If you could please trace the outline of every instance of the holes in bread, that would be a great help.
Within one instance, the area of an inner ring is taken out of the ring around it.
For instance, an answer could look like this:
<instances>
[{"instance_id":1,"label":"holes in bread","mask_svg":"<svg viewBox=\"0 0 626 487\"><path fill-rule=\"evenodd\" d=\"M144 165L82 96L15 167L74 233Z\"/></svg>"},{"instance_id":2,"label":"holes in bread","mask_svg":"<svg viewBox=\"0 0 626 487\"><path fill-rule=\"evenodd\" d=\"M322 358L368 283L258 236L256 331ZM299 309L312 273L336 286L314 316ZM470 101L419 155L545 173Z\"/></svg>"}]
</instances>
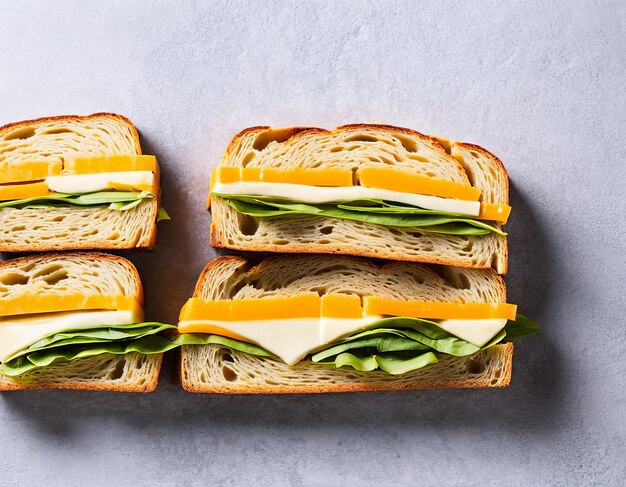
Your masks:
<instances>
[{"instance_id":1,"label":"holes in bread","mask_svg":"<svg viewBox=\"0 0 626 487\"><path fill-rule=\"evenodd\" d=\"M253 149L258 151L262 151L267 148L267 146L273 142L281 143L287 140L295 133L293 129L287 128L281 129L271 129L264 132L258 135L253 144Z\"/></svg>"},{"instance_id":2,"label":"holes in bread","mask_svg":"<svg viewBox=\"0 0 626 487\"><path fill-rule=\"evenodd\" d=\"M251 216L242 214L243 213L237 213L238 225L240 232L244 235L250 236L255 235L258 229L259 225L259 220Z\"/></svg>"},{"instance_id":3,"label":"holes in bread","mask_svg":"<svg viewBox=\"0 0 626 487\"><path fill-rule=\"evenodd\" d=\"M289 240L285 239L275 239L270 242L274 245L287 245L289 244Z\"/></svg>"},{"instance_id":4,"label":"holes in bread","mask_svg":"<svg viewBox=\"0 0 626 487\"><path fill-rule=\"evenodd\" d=\"M16 225L11 228L11 231L21 231L25 230L25 225Z\"/></svg>"},{"instance_id":5,"label":"holes in bread","mask_svg":"<svg viewBox=\"0 0 626 487\"><path fill-rule=\"evenodd\" d=\"M242 161L242 167L247 167L250 162L254 159L255 155L255 153L251 152L247 154L246 155Z\"/></svg>"},{"instance_id":6,"label":"holes in bread","mask_svg":"<svg viewBox=\"0 0 626 487\"><path fill-rule=\"evenodd\" d=\"M412 153L418 152L417 144L416 141L406 136L402 135L395 135L395 139L396 137L400 142L406 151Z\"/></svg>"},{"instance_id":7,"label":"holes in bread","mask_svg":"<svg viewBox=\"0 0 626 487\"><path fill-rule=\"evenodd\" d=\"M57 128L53 129L45 130L44 134L50 135L54 135L66 133L73 133L72 129L66 128Z\"/></svg>"},{"instance_id":8,"label":"holes in bread","mask_svg":"<svg viewBox=\"0 0 626 487\"><path fill-rule=\"evenodd\" d=\"M8 286L19 285L24 285L28 283L29 277L20 273L16 272L9 272L3 275L0 275L0 283Z\"/></svg>"},{"instance_id":9,"label":"holes in bread","mask_svg":"<svg viewBox=\"0 0 626 487\"><path fill-rule=\"evenodd\" d=\"M66 216L67 215L58 215L53 218L52 221L57 222L61 222L65 220Z\"/></svg>"},{"instance_id":10,"label":"holes in bread","mask_svg":"<svg viewBox=\"0 0 626 487\"><path fill-rule=\"evenodd\" d=\"M346 142L378 142L379 140L377 137L369 135L363 134L355 134L343 140Z\"/></svg>"},{"instance_id":11,"label":"holes in bread","mask_svg":"<svg viewBox=\"0 0 626 487\"><path fill-rule=\"evenodd\" d=\"M225 380L229 382L233 382L237 380L238 376L236 372L231 368L225 365L222 368L222 374Z\"/></svg>"},{"instance_id":12,"label":"holes in bread","mask_svg":"<svg viewBox=\"0 0 626 487\"><path fill-rule=\"evenodd\" d=\"M411 154L408 156L411 160L415 160L421 162L429 162L427 158L415 154ZM431 173L430 174L426 173L430 176L433 177L437 176Z\"/></svg>"},{"instance_id":13,"label":"holes in bread","mask_svg":"<svg viewBox=\"0 0 626 487\"><path fill-rule=\"evenodd\" d=\"M464 273L464 272L452 267L443 266L439 266L433 265L431 268L444 282L447 286L460 290L463 289L471 289L471 284L468 278Z\"/></svg>"},{"instance_id":14,"label":"holes in bread","mask_svg":"<svg viewBox=\"0 0 626 487\"><path fill-rule=\"evenodd\" d=\"M483 373L485 369L485 365L483 361L476 357L477 358L471 358L467 360L466 365L466 369L469 374L479 374Z\"/></svg>"},{"instance_id":15,"label":"holes in bread","mask_svg":"<svg viewBox=\"0 0 626 487\"><path fill-rule=\"evenodd\" d=\"M331 225L327 226L325 226L319 229L320 233L325 234L323 235L328 235L332 234L334 227Z\"/></svg>"},{"instance_id":16,"label":"holes in bread","mask_svg":"<svg viewBox=\"0 0 626 487\"><path fill-rule=\"evenodd\" d=\"M112 380L117 380L121 378L124 374L124 370L126 365L126 361L122 355L117 361L114 368L107 375L107 379Z\"/></svg>"},{"instance_id":17,"label":"holes in bread","mask_svg":"<svg viewBox=\"0 0 626 487\"><path fill-rule=\"evenodd\" d=\"M35 135L35 129L32 127L23 127L12 132L6 135L3 139L6 141L19 139L20 140L29 138Z\"/></svg>"},{"instance_id":18,"label":"holes in bread","mask_svg":"<svg viewBox=\"0 0 626 487\"><path fill-rule=\"evenodd\" d=\"M227 362L234 362L234 360L231 354L229 353L224 353L222 356L222 361Z\"/></svg>"},{"instance_id":19,"label":"holes in bread","mask_svg":"<svg viewBox=\"0 0 626 487\"><path fill-rule=\"evenodd\" d=\"M340 152L344 150L344 148L340 146L336 146L330 149L331 154L332 153L335 153Z\"/></svg>"},{"instance_id":20,"label":"holes in bread","mask_svg":"<svg viewBox=\"0 0 626 487\"><path fill-rule=\"evenodd\" d=\"M67 270L65 270L61 264L47 266L41 269L32 275L32 279L41 279L50 285L56 284L60 281L68 278Z\"/></svg>"},{"instance_id":21,"label":"holes in bread","mask_svg":"<svg viewBox=\"0 0 626 487\"><path fill-rule=\"evenodd\" d=\"M120 236L119 232L115 232L111 234L110 234L108 238L108 240L116 240L120 238Z\"/></svg>"}]
</instances>

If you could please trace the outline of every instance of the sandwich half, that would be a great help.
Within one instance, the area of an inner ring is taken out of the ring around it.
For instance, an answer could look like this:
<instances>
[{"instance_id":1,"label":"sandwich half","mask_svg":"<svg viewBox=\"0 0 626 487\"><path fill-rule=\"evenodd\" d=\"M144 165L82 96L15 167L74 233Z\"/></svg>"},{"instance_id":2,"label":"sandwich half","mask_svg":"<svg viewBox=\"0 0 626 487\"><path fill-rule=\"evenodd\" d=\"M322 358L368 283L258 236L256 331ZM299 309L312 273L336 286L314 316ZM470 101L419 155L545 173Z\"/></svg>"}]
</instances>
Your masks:
<instances>
[{"instance_id":1,"label":"sandwich half","mask_svg":"<svg viewBox=\"0 0 626 487\"><path fill-rule=\"evenodd\" d=\"M82 249L105 249L152 248L156 245L156 221L161 216L166 218L166 214L159 212L160 189L158 164L155 156L143 156L136 128L126 117L109 113L99 113L87 116L63 116L43 118L13 123L0 127L0 251L32 251Z\"/></svg>"},{"instance_id":2,"label":"sandwich half","mask_svg":"<svg viewBox=\"0 0 626 487\"><path fill-rule=\"evenodd\" d=\"M0 263L0 391L26 389L59 388L130 392L150 392L156 387L162 360L162 352L172 348L171 342L159 334L176 326L144 321L142 285L136 268L124 258L102 253L51 253L14 259Z\"/></svg>"},{"instance_id":3,"label":"sandwich half","mask_svg":"<svg viewBox=\"0 0 626 487\"><path fill-rule=\"evenodd\" d=\"M212 176L209 203L212 212L211 241L212 246L248 251L332 253L475 268L495 268L500 275L507 271L507 239L502 227L509 215L507 174L500 160L482 147L426 136L412 130L382 125L346 125L331 131L315 128L285 128L255 127L244 130L234 137Z\"/></svg>"},{"instance_id":4,"label":"sandwich half","mask_svg":"<svg viewBox=\"0 0 626 487\"><path fill-rule=\"evenodd\" d=\"M320 255L286 255L267 259L253 267L243 258L231 256L221 257L208 264L198 280L194 295L181 310L178 332L188 337L181 349L179 367L180 383L190 392L233 393L293 393L371 391L407 389L503 387L510 383L513 346L510 340L537 331L536 325L522 316L516 316L516 306L506 303L505 284L494 270L474 270L394 261L381 266L357 257Z\"/></svg>"}]
</instances>

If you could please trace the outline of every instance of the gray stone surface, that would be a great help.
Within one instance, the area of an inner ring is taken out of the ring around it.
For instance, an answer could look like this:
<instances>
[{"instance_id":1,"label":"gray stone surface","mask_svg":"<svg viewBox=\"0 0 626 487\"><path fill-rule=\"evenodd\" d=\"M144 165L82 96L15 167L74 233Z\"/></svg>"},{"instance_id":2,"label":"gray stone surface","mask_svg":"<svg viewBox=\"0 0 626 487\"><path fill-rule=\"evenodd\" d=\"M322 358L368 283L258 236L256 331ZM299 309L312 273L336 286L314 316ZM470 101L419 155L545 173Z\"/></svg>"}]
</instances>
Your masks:
<instances>
[{"instance_id":1,"label":"gray stone surface","mask_svg":"<svg viewBox=\"0 0 626 487\"><path fill-rule=\"evenodd\" d=\"M516 349L512 387L506 390L421 392L277 397L195 396L170 383L171 358L156 392L146 396L54 391L3 394L0 398L0 485L207 485L359 485L623 485L625 472L624 301L624 170L626 9L623 2L462 2L247 2L27 2L4 2L0 7L0 123L53 114L113 111L128 115L141 130L145 152L158 154L163 169L165 202L174 222L161 224L157 253L125 252L140 268L146 287L148 317L173 321L203 266L216 255L209 247L209 216L203 208L209 173L234 133L252 124L336 126L341 123L382 121L485 146L500 156L511 174L510 272L507 278L510 299L542 325L546 333L521 341Z\"/></svg>"}]
</instances>

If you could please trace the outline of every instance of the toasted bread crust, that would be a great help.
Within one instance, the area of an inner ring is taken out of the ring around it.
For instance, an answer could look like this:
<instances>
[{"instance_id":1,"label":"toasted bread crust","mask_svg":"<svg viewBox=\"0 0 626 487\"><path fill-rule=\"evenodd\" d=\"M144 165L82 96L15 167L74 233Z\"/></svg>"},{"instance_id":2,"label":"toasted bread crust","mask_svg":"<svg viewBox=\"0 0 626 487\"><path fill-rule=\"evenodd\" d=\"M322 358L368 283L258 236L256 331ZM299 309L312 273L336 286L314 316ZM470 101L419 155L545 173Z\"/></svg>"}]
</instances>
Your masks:
<instances>
[{"instance_id":1,"label":"toasted bread crust","mask_svg":"<svg viewBox=\"0 0 626 487\"><path fill-rule=\"evenodd\" d=\"M66 115L42 117L38 118L15 122L8 123L0 127L0 136L5 132L30 125L34 123L48 122L53 121L60 122L71 121L80 122L92 119L101 118L106 118L115 119L128 127L133 135L134 141L138 149L138 154L141 155L141 149L138 132L133 123L126 116L108 112L98 112L86 116L74 115Z\"/></svg>"},{"instance_id":2,"label":"toasted bread crust","mask_svg":"<svg viewBox=\"0 0 626 487\"><path fill-rule=\"evenodd\" d=\"M226 248L241 251L285 253L308 253L342 255L350 255L361 257L431 264L447 265L465 268L488 269L494 266L471 265L466 261L454 258L436 258L426 255L405 255L400 259L396 253L389 252L382 249L377 253L356 245L349 246L343 243L342 250L323 245L303 244L273 245L269 244L259 245L242 245L226 243L224 237L220 232L218 222L214 219L210 226L210 245L215 248ZM508 270L508 242L505 238L503 264L498 270L499 274L505 275ZM212 197L216 202L218 197Z\"/></svg>"},{"instance_id":3,"label":"toasted bread crust","mask_svg":"<svg viewBox=\"0 0 626 487\"><path fill-rule=\"evenodd\" d=\"M152 392L157 387L163 358L163 354L155 354L150 356L150 360L155 362L155 371L150 377L148 381L141 384L119 384L110 382L106 379L96 380L90 382L54 381L21 382L19 378L4 382L0 382L0 392L27 390L58 389L71 390L80 390L110 392L123 392L146 393Z\"/></svg>"},{"instance_id":4,"label":"toasted bread crust","mask_svg":"<svg viewBox=\"0 0 626 487\"><path fill-rule=\"evenodd\" d=\"M143 287L139 273L134 264L127 259L119 256L102 252L51 252L47 253L25 256L11 259L0 262L0 270L6 267L20 266L35 262L42 262L69 261L76 258L89 258L95 260L100 260L118 263L125 267L126 271L131 277L135 287L138 292L133 296L143 307L144 299Z\"/></svg>"},{"instance_id":5,"label":"toasted bread crust","mask_svg":"<svg viewBox=\"0 0 626 487\"><path fill-rule=\"evenodd\" d=\"M187 392L202 393L235 394L288 394L313 393L373 392L403 390L459 389L505 388L511 384L514 345L510 342L502 345L503 360L504 366L500 378L495 382L488 379L480 379L457 381L451 381L415 382L410 384L399 384L395 382L376 382L345 384L304 385L296 387L292 386L272 386L260 385L253 388L249 386L240 386L233 384L226 386L197 385L185 378L183 360L179 358L176 368L176 380Z\"/></svg>"}]
</instances>

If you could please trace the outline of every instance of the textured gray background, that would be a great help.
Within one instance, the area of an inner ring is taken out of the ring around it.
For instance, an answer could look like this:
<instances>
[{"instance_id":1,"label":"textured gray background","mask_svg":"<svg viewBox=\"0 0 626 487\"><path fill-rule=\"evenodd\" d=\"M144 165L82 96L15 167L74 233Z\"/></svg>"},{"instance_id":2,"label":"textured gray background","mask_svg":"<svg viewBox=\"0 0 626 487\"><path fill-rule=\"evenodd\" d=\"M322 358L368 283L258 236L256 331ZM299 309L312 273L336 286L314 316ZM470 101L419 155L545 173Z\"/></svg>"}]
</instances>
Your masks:
<instances>
[{"instance_id":1,"label":"textured gray background","mask_svg":"<svg viewBox=\"0 0 626 487\"><path fill-rule=\"evenodd\" d=\"M419 392L288 397L227 397L190 395L169 382L169 362L156 393L147 396L52 391L3 394L0 398L0 484L111 484L332 485L340 482L385 485L617 485L626 478L624 356L624 170L626 9L623 2L547 2L542 7L527 3L463 2L307 2L289 3L185 2L28 2L4 2L0 7L0 123L54 114L114 111L130 116L142 134L145 152L157 154L162 165L165 202L174 222L161 224L157 253L126 253L140 267L146 288L148 317L173 321L202 268L215 254L209 249L208 216L203 207L209 171L234 133L252 124L335 126L342 123L381 121L483 145L499 155L509 170L514 211L510 227L511 264L508 279L510 300L542 325L546 333L521 341L515 353L513 385L507 390Z\"/></svg>"}]
</instances>

